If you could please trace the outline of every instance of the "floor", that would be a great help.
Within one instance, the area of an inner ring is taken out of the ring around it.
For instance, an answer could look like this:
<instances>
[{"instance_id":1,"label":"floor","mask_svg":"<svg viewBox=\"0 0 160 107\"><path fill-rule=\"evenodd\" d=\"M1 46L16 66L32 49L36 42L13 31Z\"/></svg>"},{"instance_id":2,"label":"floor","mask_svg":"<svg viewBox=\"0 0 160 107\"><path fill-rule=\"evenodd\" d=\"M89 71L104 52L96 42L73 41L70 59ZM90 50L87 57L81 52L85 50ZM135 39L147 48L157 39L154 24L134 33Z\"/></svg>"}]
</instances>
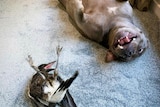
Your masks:
<instances>
[{"instance_id":1,"label":"floor","mask_svg":"<svg viewBox=\"0 0 160 107\"><path fill-rule=\"evenodd\" d=\"M70 87L70 91L78 107L150 107L160 107L160 31L160 22L156 16L149 12L140 12L134 9L134 21L146 34L150 41L150 45L146 52L141 57L129 62L119 62L115 61L105 64L104 59L107 49L83 37L71 23L67 15L57 0L0 0L0 76L0 107L32 107L26 96L26 88L32 76L35 72L29 65L26 59L28 55L32 55L35 65L52 61L56 59L56 55L55 50L57 45L63 46L63 49L60 58L58 69L59 69L59 73L63 79L67 79L69 77L77 70L81 73L80 74Z\"/></svg>"}]
</instances>

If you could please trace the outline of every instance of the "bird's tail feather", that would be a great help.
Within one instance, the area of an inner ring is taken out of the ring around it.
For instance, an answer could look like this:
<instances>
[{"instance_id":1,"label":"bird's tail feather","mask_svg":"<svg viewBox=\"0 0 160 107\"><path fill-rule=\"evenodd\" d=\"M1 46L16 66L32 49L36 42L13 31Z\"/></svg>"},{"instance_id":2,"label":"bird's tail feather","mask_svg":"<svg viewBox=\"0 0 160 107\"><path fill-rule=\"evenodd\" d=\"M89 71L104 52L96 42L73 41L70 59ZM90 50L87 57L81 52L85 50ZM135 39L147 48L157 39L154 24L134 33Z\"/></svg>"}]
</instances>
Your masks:
<instances>
[{"instance_id":1,"label":"bird's tail feather","mask_svg":"<svg viewBox=\"0 0 160 107\"><path fill-rule=\"evenodd\" d=\"M67 89L72 83L74 81L78 75L79 74L77 70L74 75L70 78L65 81L62 82L58 89L59 89L59 91Z\"/></svg>"},{"instance_id":2,"label":"bird's tail feather","mask_svg":"<svg viewBox=\"0 0 160 107\"><path fill-rule=\"evenodd\" d=\"M54 94L55 94L60 91L64 91L64 90L68 89L68 88L76 78L78 75L79 74L77 70L74 75L65 81L62 81L60 85L57 90L56 90Z\"/></svg>"},{"instance_id":3,"label":"bird's tail feather","mask_svg":"<svg viewBox=\"0 0 160 107\"><path fill-rule=\"evenodd\" d=\"M73 97L71 95L68 90L67 91L64 98L63 99L60 103L61 107L77 107L77 106L74 101Z\"/></svg>"}]
</instances>

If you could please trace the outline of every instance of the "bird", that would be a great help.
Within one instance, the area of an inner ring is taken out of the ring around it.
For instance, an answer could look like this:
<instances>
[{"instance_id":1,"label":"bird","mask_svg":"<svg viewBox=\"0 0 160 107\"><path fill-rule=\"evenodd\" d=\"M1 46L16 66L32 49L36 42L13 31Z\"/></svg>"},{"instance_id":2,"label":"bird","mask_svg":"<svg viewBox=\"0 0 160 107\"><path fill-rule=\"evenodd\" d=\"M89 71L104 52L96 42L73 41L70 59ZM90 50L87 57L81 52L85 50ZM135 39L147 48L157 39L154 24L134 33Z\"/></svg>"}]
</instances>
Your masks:
<instances>
[{"instance_id":1,"label":"bird","mask_svg":"<svg viewBox=\"0 0 160 107\"><path fill-rule=\"evenodd\" d=\"M28 95L31 100L36 107L56 107L56 105L59 105L61 107L77 107L76 104L68 89L72 83L77 77L79 74L79 72L77 71L69 78L68 79L64 81L58 74L57 65L58 67L59 54L62 48L57 48L57 59L58 60L54 61L44 64L40 64L38 67L33 64L33 61L31 56L29 55L27 59L30 65L36 72L33 76L29 85L28 90ZM55 68L52 68L53 64L55 64L55 62L57 63ZM53 73L49 73L52 71L53 71Z\"/></svg>"}]
</instances>

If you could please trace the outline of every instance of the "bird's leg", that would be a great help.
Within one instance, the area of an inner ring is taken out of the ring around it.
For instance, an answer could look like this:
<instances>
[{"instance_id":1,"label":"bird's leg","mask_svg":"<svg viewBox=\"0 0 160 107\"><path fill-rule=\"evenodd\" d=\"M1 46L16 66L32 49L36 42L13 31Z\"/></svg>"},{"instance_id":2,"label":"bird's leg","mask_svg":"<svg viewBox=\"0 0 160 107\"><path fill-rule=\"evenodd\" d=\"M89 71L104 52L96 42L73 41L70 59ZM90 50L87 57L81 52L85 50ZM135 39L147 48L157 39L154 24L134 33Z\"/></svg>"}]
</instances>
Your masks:
<instances>
[{"instance_id":1,"label":"bird's leg","mask_svg":"<svg viewBox=\"0 0 160 107\"><path fill-rule=\"evenodd\" d=\"M62 47L60 47L59 44L56 48L56 52L57 56L55 69L53 75L54 80L57 80L58 72L57 68L58 66L60 53L62 51Z\"/></svg>"},{"instance_id":2,"label":"bird's leg","mask_svg":"<svg viewBox=\"0 0 160 107\"><path fill-rule=\"evenodd\" d=\"M62 51L62 47L61 47L58 45L56 49L57 58L56 62L56 66L55 69L57 69L59 61L60 52Z\"/></svg>"},{"instance_id":3,"label":"bird's leg","mask_svg":"<svg viewBox=\"0 0 160 107\"><path fill-rule=\"evenodd\" d=\"M58 75L58 71L56 69L53 74L54 81L55 80L57 80Z\"/></svg>"},{"instance_id":4,"label":"bird's leg","mask_svg":"<svg viewBox=\"0 0 160 107\"><path fill-rule=\"evenodd\" d=\"M39 67L34 66L32 58L29 54L27 59L26 57L26 59L32 68L36 71L41 75L43 79L46 79L46 76L43 74L41 72L38 68Z\"/></svg>"},{"instance_id":5,"label":"bird's leg","mask_svg":"<svg viewBox=\"0 0 160 107\"><path fill-rule=\"evenodd\" d=\"M40 72L38 68L39 67L34 66L32 58L29 54L27 59L26 57L26 59L30 65L35 71Z\"/></svg>"}]
</instances>

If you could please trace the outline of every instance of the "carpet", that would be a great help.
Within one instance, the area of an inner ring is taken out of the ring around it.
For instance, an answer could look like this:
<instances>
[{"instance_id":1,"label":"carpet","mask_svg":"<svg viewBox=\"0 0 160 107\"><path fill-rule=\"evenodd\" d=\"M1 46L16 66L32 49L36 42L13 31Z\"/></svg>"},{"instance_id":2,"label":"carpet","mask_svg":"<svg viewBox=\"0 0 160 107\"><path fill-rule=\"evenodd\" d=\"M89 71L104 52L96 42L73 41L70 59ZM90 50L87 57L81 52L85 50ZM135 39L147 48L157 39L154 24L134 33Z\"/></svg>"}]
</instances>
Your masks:
<instances>
[{"instance_id":1,"label":"carpet","mask_svg":"<svg viewBox=\"0 0 160 107\"><path fill-rule=\"evenodd\" d=\"M150 107L160 107L160 31L160 22L156 16L151 12L141 12L135 9L134 10L134 23L142 29L149 39L150 43L149 47L143 55L133 61L125 62L120 62L114 61L109 63L105 63L104 60L107 49L100 45L83 37L71 23L68 16L58 1L59 0L1 0L0 3L0 75L0 107L31 107L30 103L26 97L26 88L32 76L35 72L29 65L26 59L28 55L32 56L35 65L38 65L42 63L46 63L51 61L56 60L56 46L59 45L64 47L60 56L58 70L59 68L59 75L64 79L68 78L77 70L79 71L79 75L69 89L78 107Z\"/></svg>"}]
</instances>

